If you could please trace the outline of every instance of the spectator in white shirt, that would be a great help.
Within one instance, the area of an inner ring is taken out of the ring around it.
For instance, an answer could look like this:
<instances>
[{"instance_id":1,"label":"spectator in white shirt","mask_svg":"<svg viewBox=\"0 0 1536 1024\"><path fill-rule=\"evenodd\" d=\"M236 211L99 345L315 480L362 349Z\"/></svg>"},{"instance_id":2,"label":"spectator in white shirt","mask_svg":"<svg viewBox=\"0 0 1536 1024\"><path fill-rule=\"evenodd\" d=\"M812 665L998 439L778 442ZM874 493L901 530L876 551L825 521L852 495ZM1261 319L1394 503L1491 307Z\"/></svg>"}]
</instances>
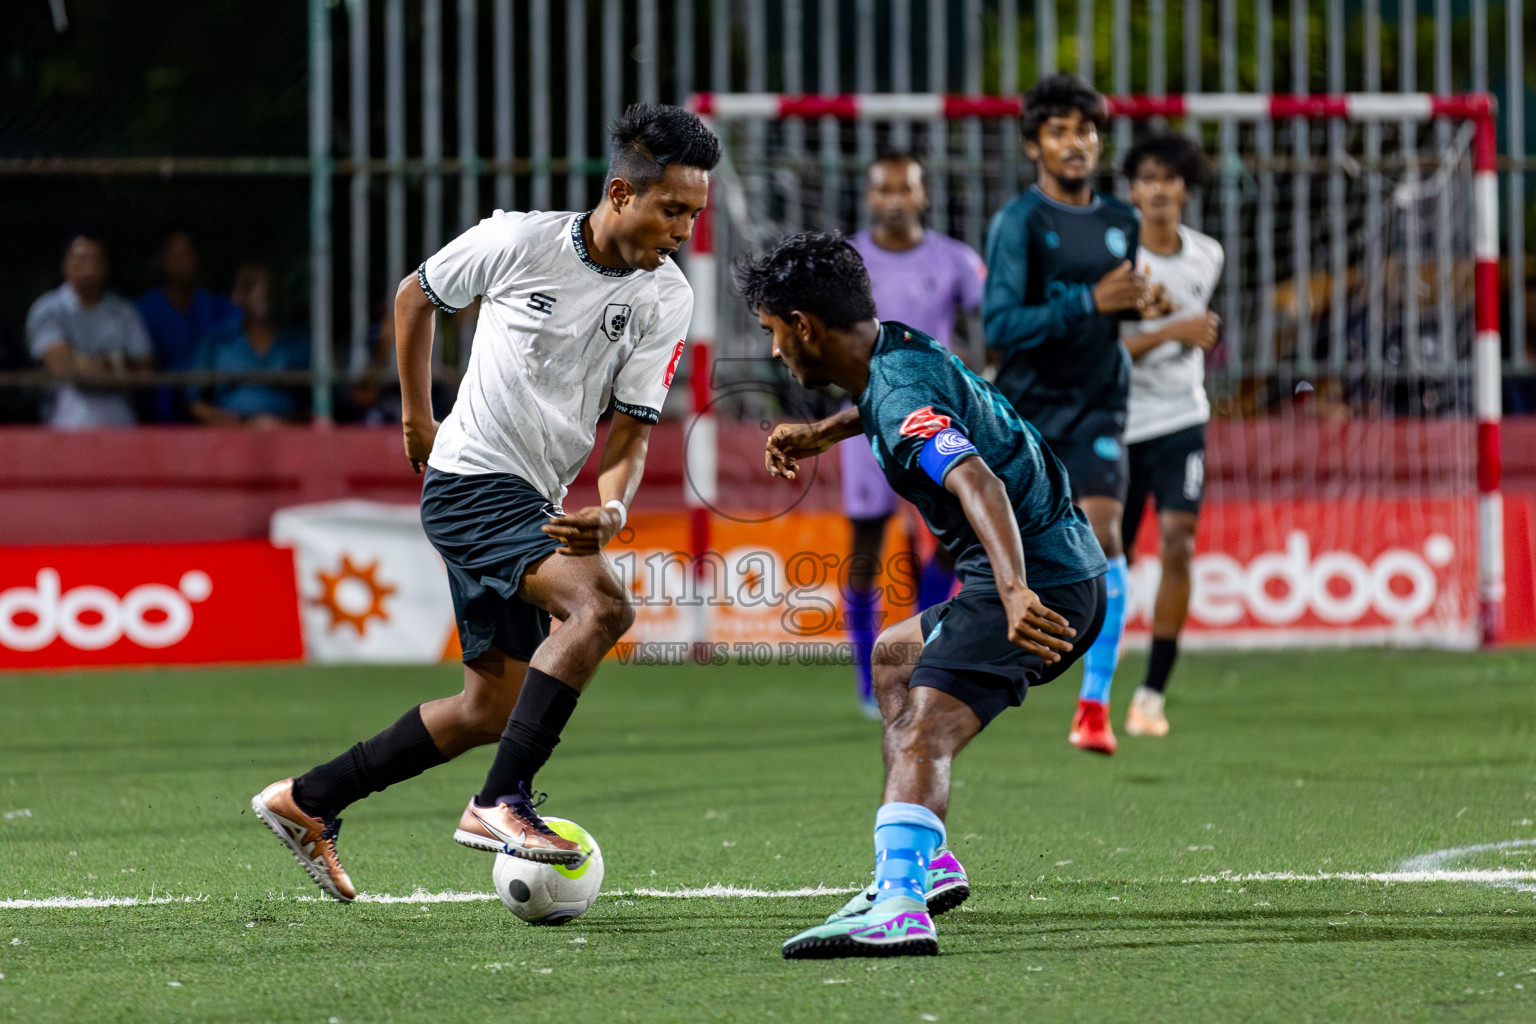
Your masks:
<instances>
[{"instance_id":1,"label":"spectator in white shirt","mask_svg":"<svg viewBox=\"0 0 1536 1024\"><path fill-rule=\"evenodd\" d=\"M147 332L133 304L105 288L109 263L104 243L95 235L80 233L71 240L62 263L64 283L35 300L27 316L27 332L29 351L59 382L44 409L44 422L54 428L71 430L133 426L136 420L131 402L122 385L126 373L151 368L152 348Z\"/></svg>"}]
</instances>

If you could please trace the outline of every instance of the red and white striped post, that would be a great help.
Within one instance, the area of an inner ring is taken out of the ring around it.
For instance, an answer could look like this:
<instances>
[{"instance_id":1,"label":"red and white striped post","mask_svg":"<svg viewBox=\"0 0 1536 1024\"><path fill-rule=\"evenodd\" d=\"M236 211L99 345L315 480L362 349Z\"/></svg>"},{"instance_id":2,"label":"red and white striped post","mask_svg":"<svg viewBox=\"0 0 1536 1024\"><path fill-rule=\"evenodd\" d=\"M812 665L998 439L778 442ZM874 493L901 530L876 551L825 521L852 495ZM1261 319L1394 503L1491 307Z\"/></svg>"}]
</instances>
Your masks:
<instances>
[{"instance_id":1,"label":"red and white striped post","mask_svg":"<svg viewBox=\"0 0 1536 1024\"><path fill-rule=\"evenodd\" d=\"M714 343L717 335L718 265L714 244L713 211L707 206L695 223L687 266L695 301L689 334L690 351L689 378L692 418L686 433L684 485L684 502L689 511L691 571L698 605L692 606L688 632L691 651L709 639L709 601L704 593L706 554L711 548L709 508L718 498L718 453L716 419L711 406Z\"/></svg>"},{"instance_id":2,"label":"red and white striped post","mask_svg":"<svg viewBox=\"0 0 1536 1024\"><path fill-rule=\"evenodd\" d=\"M1482 643L1491 647L1502 640L1505 579L1501 482L1501 433L1502 397L1498 258L1499 254L1497 162L1496 131L1491 102L1485 101L1483 111L1477 116L1474 142L1475 296L1474 386L1478 452L1479 625Z\"/></svg>"},{"instance_id":3,"label":"red and white striped post","mask_svg":"<svg viewBox=\"0 0 1536 1024\"><path fill-rule=\"evenodd\" d=\"M1436 118L1468 120L1474 124L1475 312L1476 330L1473 365L1477 429L1479 633L1483 645L1494 645L1502 639L1504 587L1503 519L1500 486L1501 353L1498 277L1498 206L1494 102L1487 93L1438 96L1426 93L1362 94L1333 95L1199 94L1160 96L1133 95L1105 97L1109 115L1135 119L1195 117L1201 119L1269 120L1338 118L1360 121L1425 121ZM757 93L704 93L693 96L692 109L715 120L831 117L867 121L973 117L1014 118L1023 112L1022 96L899 94L794 95Z\"/></svg>"}]
</instances>

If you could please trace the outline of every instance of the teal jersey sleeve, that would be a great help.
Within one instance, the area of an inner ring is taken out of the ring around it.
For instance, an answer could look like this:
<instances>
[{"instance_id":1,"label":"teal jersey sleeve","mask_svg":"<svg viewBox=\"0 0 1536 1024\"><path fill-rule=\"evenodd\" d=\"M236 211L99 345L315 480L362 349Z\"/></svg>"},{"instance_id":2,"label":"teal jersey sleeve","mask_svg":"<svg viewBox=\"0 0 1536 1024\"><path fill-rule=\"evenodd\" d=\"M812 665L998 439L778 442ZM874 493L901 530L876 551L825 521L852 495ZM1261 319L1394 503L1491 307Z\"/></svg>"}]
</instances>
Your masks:
<instances>
[{"instance_id":1,"label":"teal jersey sleeve","mask_svg":"<svg viewBox=\"0 0 1536 1024\"><path fill-rule=\"evenodd\" d=\"M876 436L889 454L882 454L882 460L888 457L905 473L923 473L922 455L926 442L940 432L959 425L956 411L931 387L920 383L885 389L873 403Z\"/></svg>"}]
</instances>

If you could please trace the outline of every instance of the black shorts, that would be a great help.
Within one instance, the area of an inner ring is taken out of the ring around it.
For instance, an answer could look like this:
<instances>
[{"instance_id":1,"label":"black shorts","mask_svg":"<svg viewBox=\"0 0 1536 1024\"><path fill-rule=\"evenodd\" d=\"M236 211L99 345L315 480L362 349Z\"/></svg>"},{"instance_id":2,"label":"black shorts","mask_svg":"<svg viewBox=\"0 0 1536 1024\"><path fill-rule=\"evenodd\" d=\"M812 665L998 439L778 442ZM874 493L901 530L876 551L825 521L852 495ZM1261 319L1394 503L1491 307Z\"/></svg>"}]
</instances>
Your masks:
<instances>
[{"instance_id":1,"label":"black shorts","mask_svg":"<svg viewBox=\"0 0 1536 1024\"><path fill-rule=\"evenodd\" d=\"M421 519L427 535L446 565L464 662L471 661L493 646L514 659L528 661L548 634L551 615L516 596L523 577L537 562L554 552L560 544L539 529L562 511L522 478L508 474L456 475L427 468L421 500Z\"/></svg>"},{"instance_id":2,"label":"black shorts","mask_svg":"<svg viewBox=\"0 0 1536 1024\"><path fill-rule=\"evenodd\" d=\"M1086 653L1105 623L1106 589L1103 575L1083 581L1036 590L1042 604L1063 616L1076 631L1072 650L1052 665L1008 641L1005 609L990 575L963 574L964 583L957 596L922 613L921 624L925 643L909 685L926 686L946 692L970 706L984 726L1008 707L1021 705L1029 687L1046 684L1063 674Z\"/></svg>"},{"instance_id":3,"label":"black shorts","mask_svg":"<svg viewBox=\"0 0 1536 1024\"><path fill-rule=\"evenodd\" d=\"M1202 504L1204 485L1205 424L1197 424L1162 436L1148 439L1128 446L1130 480L1122 533L1125 549L1129 552L1133 548L1147 497L1151 497L1158 512L1178 511L1198 514Z\"/></svg>"},{"instance_id":4,"label":"black shorts","mask_svg":"<svg viewBox=\"0 0 1536 1024\"><path fill-rule=\"evenodd\" d=\"M1069 437L1046 438L1048 447L1066 469L1074 503L1086 497L1107 497L1123 503L1126 498L1128 479L1128 463L1123 437L1123 414L1098 414L1083 418Z\"/></svg>"}]
</instances>

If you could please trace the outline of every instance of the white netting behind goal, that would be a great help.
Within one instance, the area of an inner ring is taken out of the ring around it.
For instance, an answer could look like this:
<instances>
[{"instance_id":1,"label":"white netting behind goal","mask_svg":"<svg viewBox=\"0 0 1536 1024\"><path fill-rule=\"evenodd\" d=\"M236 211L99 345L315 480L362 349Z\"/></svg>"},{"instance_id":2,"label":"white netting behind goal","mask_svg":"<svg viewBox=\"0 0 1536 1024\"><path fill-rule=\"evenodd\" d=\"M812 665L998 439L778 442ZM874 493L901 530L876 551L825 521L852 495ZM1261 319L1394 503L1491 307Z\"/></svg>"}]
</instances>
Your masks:
<instances>
[{"instance_id":1,"label":"white netting behind goal","mask_svg":"<svg viewBox=\"0 0 1536 1024\"><path fill-rule=\"evenodd\" d=\"M1475 455L1471 353L1474 334L1471 126L1446 121L1418 123L1300 120L1195 125L1214 165L1210 184L1193 201L1186 220L1224 244L1228 267L1212 306L1223 318L1223 340L1207 359L1207 387L1212 403L1206 495L1189 635L1262 640L1280 633L1468 645L1475 641ZM730 263L796 230L862 227L865 169L882 151L908 150L924 161L932 202L929 225L981 248L990 216L1031 180L1012 119L854 123L745 120L719 122L726 158L717 177L717 251ZM768 378L756 322L727 292L720 300L719 355ZM749 417L804 413L804 396L756 388L719 411ZM1135 570L1133 622L1146 623L1156 579L1156 559L1144 559ZM1134 135L1124 128L1107 135L1099 189L1121 192L1114 144ZM1142 529L1142 551L1155 547L1157 530Z\"/></svg>"}]
</instances>

